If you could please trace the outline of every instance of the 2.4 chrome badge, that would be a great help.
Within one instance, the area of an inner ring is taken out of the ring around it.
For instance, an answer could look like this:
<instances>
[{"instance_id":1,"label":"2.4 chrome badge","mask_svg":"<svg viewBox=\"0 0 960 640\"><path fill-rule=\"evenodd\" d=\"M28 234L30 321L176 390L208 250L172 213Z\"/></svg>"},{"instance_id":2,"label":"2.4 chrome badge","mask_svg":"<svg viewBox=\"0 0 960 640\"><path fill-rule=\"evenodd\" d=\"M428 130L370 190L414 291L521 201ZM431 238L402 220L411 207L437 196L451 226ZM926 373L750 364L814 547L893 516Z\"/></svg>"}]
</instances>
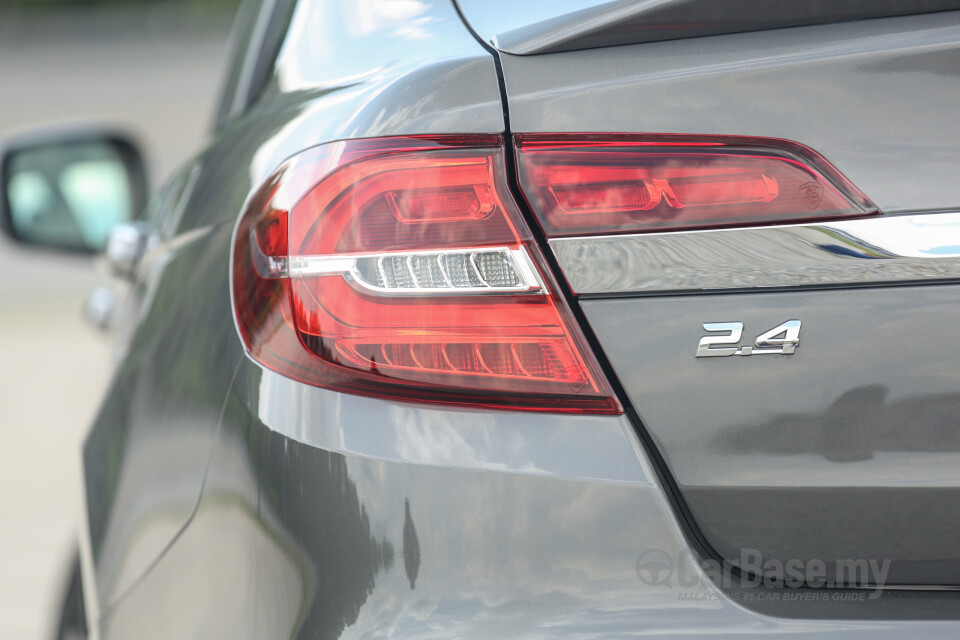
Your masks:
<instances>
[{"instance_id":1,"label":"2.4 chrome badge","mask_svg":"<svg viewBox=\"0 0 960 640\"><path fill-rule=\"evenodd\" d=\"M789 320L755 337L755 346L739 346L744 326L742 322L703 323L703 328L710 333L715 331L716 335L709 335L701 337L695 357L720 357L736 355L745 356L767 354L792 355L798 346L801 324L800 320Z\"/></svg>"}]
</instances>

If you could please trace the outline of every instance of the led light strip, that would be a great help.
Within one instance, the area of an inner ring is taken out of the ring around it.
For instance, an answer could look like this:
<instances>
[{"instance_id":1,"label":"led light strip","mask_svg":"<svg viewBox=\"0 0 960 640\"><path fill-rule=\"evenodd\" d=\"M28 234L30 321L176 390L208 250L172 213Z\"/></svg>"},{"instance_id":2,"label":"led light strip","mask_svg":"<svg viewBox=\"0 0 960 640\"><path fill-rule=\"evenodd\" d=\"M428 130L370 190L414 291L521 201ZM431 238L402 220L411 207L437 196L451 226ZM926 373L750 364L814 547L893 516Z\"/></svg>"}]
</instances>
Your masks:
<instances>
[{"instance_id":1,"label":"led light strip","mask_svg":"<svg viewBox=\"0 0 960 640\"><path fill-rule=\"evenodd\" d=\"M350 276L356 283L366 289L385 295L458 294L486 294L490 293L543 292L543 286L525 247L515 248L501 247L449 250L415 251L363 254L344 256L292 256L288 258L282 277ZM459 273L452 274L454 265L459 267Z\"/></svg>"}]
</instances>

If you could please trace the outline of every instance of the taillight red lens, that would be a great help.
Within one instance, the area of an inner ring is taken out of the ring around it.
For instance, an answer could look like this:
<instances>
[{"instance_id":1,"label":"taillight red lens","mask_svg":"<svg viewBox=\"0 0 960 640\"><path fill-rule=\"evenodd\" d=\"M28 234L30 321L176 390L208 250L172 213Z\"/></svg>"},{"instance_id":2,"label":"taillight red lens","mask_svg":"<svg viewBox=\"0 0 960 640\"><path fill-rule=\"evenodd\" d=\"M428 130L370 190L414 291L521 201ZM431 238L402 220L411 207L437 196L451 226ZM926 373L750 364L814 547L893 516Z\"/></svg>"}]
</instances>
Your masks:
<instances>
[{"instance_id":1,"label":"taillight red lens","mask_svg":"<svg viewBox=\"0 0 960 640\"><path fill-rule=\"evenodd\" d=\"M554 283L506 186L503 141L499 136L395 138L334 143L313 149L288 163L259 192L240 221L234 245L233 286L237 324L250 355L269 368L307 383L346 392L389 398L500 408L609 413L622 411Z\"/></svg>"},{"instance_id":2,"label":"taillight red lens","mask_svg":"<svg viewBox=\"0 0 960 640\"><path fill-rule=\"evenodd\" d=\"M876 213L876 207L818 154L798 143L760 138L575 134L522 134L515 137L520 187L549 237L589 234L641 232L758 225L863 216Z\"/></svg>"}]
</instances>

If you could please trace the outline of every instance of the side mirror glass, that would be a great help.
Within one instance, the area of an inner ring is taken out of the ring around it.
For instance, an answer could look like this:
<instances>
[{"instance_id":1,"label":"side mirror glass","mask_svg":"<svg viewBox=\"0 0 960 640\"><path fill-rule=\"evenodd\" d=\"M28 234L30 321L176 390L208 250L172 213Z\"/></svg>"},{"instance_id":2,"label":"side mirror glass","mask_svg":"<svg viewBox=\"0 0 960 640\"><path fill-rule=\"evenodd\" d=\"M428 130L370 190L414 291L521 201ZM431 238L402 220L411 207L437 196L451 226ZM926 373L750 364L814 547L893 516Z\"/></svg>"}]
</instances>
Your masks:
<instances>
[{"instance_id":1,"label":"side mirror glass","mask_svg":"<svg viewBox=\"0 0 960 640\"><path fill-rule=\"evenodd\" d=\"M142 159L135 146L126 138L113 134L93 134L87 133L50 137L6 146L0 156L0 207L4 229L12 238L25 243L81 252L99 252L104 248L110 231L116 224L134 219L145 204L146 186Z\"/></svg>"}]
</instances>

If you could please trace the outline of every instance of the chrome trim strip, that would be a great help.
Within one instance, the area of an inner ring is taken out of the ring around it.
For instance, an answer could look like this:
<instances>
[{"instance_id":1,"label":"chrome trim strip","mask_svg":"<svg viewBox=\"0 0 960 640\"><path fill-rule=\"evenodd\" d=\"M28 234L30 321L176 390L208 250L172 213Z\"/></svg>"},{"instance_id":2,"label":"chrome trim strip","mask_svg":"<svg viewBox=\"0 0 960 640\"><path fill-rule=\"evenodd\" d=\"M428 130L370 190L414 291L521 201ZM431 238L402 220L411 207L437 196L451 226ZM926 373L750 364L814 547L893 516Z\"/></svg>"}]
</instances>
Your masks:
<instances>
[{"instance_id":1,"label":"chrome trim strip","mask_svg":"<svg viewBox=\"0 0 960 640\"><path fill-rule=\"evenodd\" d=\"M338 275L349 272L354 266L356 262L356 256L290 256L288 260L288 268L283 277L296 277ZM378 262L378 268L382 269L382 265Z\"/></svg>"},{"instance_id":2,"label":"chrome trim strip","mask_svg":"<svg viewBox=\"0 0 960 640\"><path fill-rule=\"evenodd\" d=\"M813 224L629 235L551 239L550 245L574 293L582 294L638 293L884 283L960 279L960 212L877 217Z\"/></svg>"}]
</instances>

